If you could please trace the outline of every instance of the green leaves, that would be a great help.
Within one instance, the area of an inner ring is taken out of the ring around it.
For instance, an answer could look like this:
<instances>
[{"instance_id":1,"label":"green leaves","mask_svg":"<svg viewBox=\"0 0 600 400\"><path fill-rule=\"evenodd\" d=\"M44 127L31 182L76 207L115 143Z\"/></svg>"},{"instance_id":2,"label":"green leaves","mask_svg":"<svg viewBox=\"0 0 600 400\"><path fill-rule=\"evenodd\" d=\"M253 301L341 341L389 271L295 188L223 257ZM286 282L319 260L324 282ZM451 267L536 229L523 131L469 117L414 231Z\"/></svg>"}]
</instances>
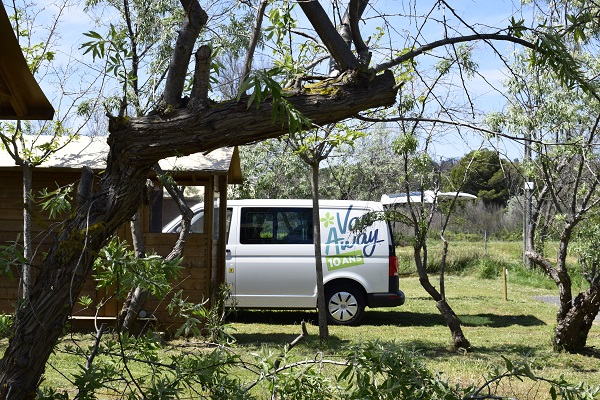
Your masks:
<instances>
[{"instance_id":1,"label":"green leaves","mask_svg":"<svg viewBox=\"0 0 600 400\"><path fill-rule=\"evenodd\" d=\"M94 264L95 273L94 278L97 282L97 287L99 288L117 285L117 296L123 297L133 288L139 287L160 298L164 297L171 289L169 280L178 275L181 269L181 258L169 261L155 254L141 258L135 257L133 251L129 250L126 242L114 237L100 252Z\"/></svg>"},{"instance_id":2,"label":"green leaves","mask_svg":"<svg viewBox=\"0 0 600 400\"><path fill-rule=\"evenodd\" d=\"M92 40L83 43L79 48L84 50L83 55L91 53L94 60L103 58L106 62L107 73L112 73L115 77L119 77L121 81L129 81L137 79L137 76L131 75L132 71L126 72L129 68L127 64L132 58L133 54L127 41L126 31L110 23L106 37L95 31L90 31L83 34Z\"/></svg>"},{"instance_id":3,"label":"green leaves","mask_svg":"<svg viewBox=\"0 0 600 400\"><path fill-rule=\"evenodd\" d=\"M403 135L395 139L392 144L392 148L397 155L413 155L417 151L419 143L418 137L414 133L410 132Z\"/></svg>"},{"instance_id":4,"label":"green leaves","mask_svg":"<svg viewBox=\"0 0 600 400\"><path fill-rule=\"evenodd\" d=\"M272 111L271 117L273 122L280 122L283 126L287 123L290 133L296 133L312 126L312 122L301 113L288 101L284 98L289 95L274 78L283 72L281 68L274 68L269 70L257 71L241 84L237 96L237 100L240 101L242 95L251 90L247 103L248 108L254 103L256 108L269 99L271 99Z\"/></svg>"},{"instance_id":5,"label":"green leaves","mask_svg":"<svg viewBox=\"0 0 600 400\"><path fill-rule=\"evenodd\" d=\"M541 69L547 68L553 71L558 79L566 88L571 89L579 87L585 92L592 95L596 93L597 88L595 84L587 78L583 72L583 67L581 61L573 56L571 51L567 46L563 37L555 30L549 29L541 32L537 32L535 44L538 50L531 53L530 63Z\"/></svg>"},{"instance_id":6,"label":"green leaves","mask_svg":"<svg viewBox=\"0 0 600 400\"><path fill-rule=\"evenodd\" d=\"M534 382L544 382L549 385L548 393L551 399L580 400L588 399L593 400L600 392L600 388L596 387L591 387L584 383L574 385L570 383L562 376L558 379L550 379L539 376L533 372L531 362L526 359L516 361L512 361L503 355L501 356L505 364L505 371L502 372L498 369L494 370L489 374L487 382L470 395L464 398L469 399L483 398L478 395L492 389L492 386L497 388L501 380L509 380L513 378L520 380L528 379Z\"/></svg>"},{"instance_id":7,"label":"green leaves","mask_svg":"<svg viewBox=\"0 0 600 400\"><path fill-rule=\"evenodd\" d=\"M293 8L294 4L290 5L290 3L286 1L282 6L278 7L275 6L271 7L267 14L267 15L271 23L272 24L265 28L266 36L266 40L270 40L274 39L279 45L288 34L289 29L296 27L296 22L291 12Z\"/></svg>"},{"instance_id":8,"label":"green leaves","mask_svg":"<svg viewBox=\"0 0 600 400\"><path fill-rule=\"evenodd\" d=\"M453 387L436 374L427 369L422 363L419 356L413 352L394 342L375 341L349 346L346 357L349 365L338 375L338 383L345 383L346 399L448 399L462 399L470 388L463 388Z\"/></svg>"},{"instance_id":9,"label":"green leaves","mask_svg":"<svg viewBox=\"0 0 600 400\"><path fill-rule=\"evenodd\" d=\"M18 238L17 241L10 244L0 244L0 275L5 275L11 278L13 277L13 269L28 262L23 253L23 246L20 244Z\"/></svg>"},{"instance_id":10,"label":"green leaves","mask_svg":"<svg viewBox=\"0 0 600 400\"><path fill-rule=\"evenodd\" d=\"M508 28L510 33L514 36L518 38L522 38L527 29L524 24L524 19L516 20L513 15L510 20L510 23Z\"/></svg>"},{"instance_id":11,"label":"green leaves","mask_svg":"<svg viewBox=\"0 0 600 400\"><path fill-rule=\"evenodd\" d=\"M225 318L228 314L225 303L231 297L231 288L225 284L221 284L214 304L208 306L209 298L199 303L194 303L188 302L188 298L183 296L183 290L176 291L173 296L167 307L169 314L185 321L175 332L175 337L199 337L204 336L212 342L232 344L236 341L230 332L235 329L229 324L225 323ZM235 304L228 304L229 308L234 308Z\"/></svg>"},{"instance_id":12,"label":"green leaves","mask_svg":"<svg viewBox=\"0 0 600 400\"><path fill-rule=\"evenodd\" d=\"M39 200L42 210L48 211L51 219L55 218L62 213L69 212L73 206L71 205L73 184L62 187L60 187L50 192L46 187L39 192Z\"/></svg>"}]
</instances>

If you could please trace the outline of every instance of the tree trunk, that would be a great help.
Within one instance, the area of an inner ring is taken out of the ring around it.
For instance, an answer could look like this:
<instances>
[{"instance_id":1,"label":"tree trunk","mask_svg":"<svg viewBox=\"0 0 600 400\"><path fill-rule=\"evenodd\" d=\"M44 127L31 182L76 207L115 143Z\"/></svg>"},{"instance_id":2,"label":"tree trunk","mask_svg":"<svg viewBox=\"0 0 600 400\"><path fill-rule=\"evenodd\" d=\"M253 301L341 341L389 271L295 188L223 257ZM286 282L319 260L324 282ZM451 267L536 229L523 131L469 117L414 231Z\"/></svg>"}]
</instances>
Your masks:
<instances>
[{"instance_id":1,"label":"tree trunk","mask_svg":"<svg viewBox=\"0 0 600 400\"><path fill-rule=\"evenodd\" d=\"M466 349L470 348L470 343L464 335L462 330L460 321L456 314L447 302L445 298L444 298L436 302L436 306L441 314L445 320L450 331L455 348L460 349Z\"/></svg>"},{"instance_id":2,"label":"tree trunk","mask_svg":"<svg viewBox=\"0 0 600 400\"><path fill-rule=\"evenodd\" d=\"M31 265L33 260L32 239L32 220L31 216L32 206L31 196L32 192L32 171L33 167L27 162L23 162L22 166L23 180L23 202L24 206L23 213L23 255L26 262L22 265L21 284L21 299L25 301L29 298L31 283Z\"/></svg>"},{"instance_id":3,"label":"tree trunk","mask_svg":"<svg viewBox=\"0 0 600 400\"><path fill-rule=\"evenodd\" d=\"M161 159L171 156L205 152L225 146L241 145L263 139L282 135L288 132L288 126L272 120L272 106L266 102L257 107L246 108L247 100L217 104L205 110L185 109L177 110L166 116L155 115L139 118L112 118L109 123L110 135L108 139L110 150L107 160L107 168L100 182L98 191L77 206L73 218L65 222L62 230L48 252L37 280L31 291L30 302L17 312L14 327L14 333L0 365L0 398L21 399L33 398L47 361L63 328L97 253L117 228L132 217L142 202L147 177L153 165ZM395 79L390 71L371 79L344 86L337 81L331 81L331 88L327 91L327 84L321 87L326 94L296 93L286 98L302 113L319 126L350 117L363 110L394 104L396 96Z\"/></svg>"},{"instance_id":4,"label":"tree trunk","mask_svg":"<svg viewBox=\"0 0 600 400\"><path fill-rule=\"evenodd\" d=\"M131 331L148 297L148 292L141 287L138 286L129 292L126 300L123 305L120 315L120 319L122 322L120 328L121 332Z\"/></svg>"},{"instance_id":5,"label":"tree trunk","mask_svg":"<svg viewBox=\"0 0 600 400\"><path fill-rule=\"evenodd\" d=\"M138 317L139 313L144 305L148 297L148 292L141 287L137 286L129 291L127 298L122 307L119 318L121 323L120 332L130 331ZM145 249L145 241L143 236L143 232L141 220L142 216L141 209L138 209L134 217L130 223L132 235L134 251L137 258L142 258L146 256Z\"/></svg>"},{"instance_id":6,"label":"tree trunk","mask_svg":"<svg viewBox=\"0 0 600 400\"><path fill-rule=\"evenodd\" d=\"M452 338L455 348L459 349L461 348L466 349L470 347L470 343L466 338L463 333L459 319L445 299L435 287L431 284L424 264L421 257L421 251L420 247L415 247L414 252L414 258L416 263L419 276L419 280L421 285L426 291L436 302L436 306L442 316L445 320L447 325L450 330Z\"/></svg>"},{"instance_id":7,"label":"tree trunk","mask_svg":"<svg viewBox=\"0 0 600 400\"><path fill-rule=\"evenodd\" d=\"M595 318L600 310L600 287L595 286L579 294L573 301L572 305L563 318L559 315L557 319L557 325L555 329L555 335L553 339L553 346L555 351L565 351L573 353L582 351L585 347L589 331Z\"/></svg>"},{"instance_id":8,"label":"tree trunk","mask_svg":"<svg viewBox=\"0 0 600 400\"><path fill-rule=\"evenodd\" d=\"M323 275L323 270L321 244L320 224L319 205L319 161L314 159L311 165L311 185L312 193L313 215L313 232L315 253L316 271L318 320L320 340L322 344L329 339L329 335L327 317L327 313Z\"/></svg>"}]
</instances>

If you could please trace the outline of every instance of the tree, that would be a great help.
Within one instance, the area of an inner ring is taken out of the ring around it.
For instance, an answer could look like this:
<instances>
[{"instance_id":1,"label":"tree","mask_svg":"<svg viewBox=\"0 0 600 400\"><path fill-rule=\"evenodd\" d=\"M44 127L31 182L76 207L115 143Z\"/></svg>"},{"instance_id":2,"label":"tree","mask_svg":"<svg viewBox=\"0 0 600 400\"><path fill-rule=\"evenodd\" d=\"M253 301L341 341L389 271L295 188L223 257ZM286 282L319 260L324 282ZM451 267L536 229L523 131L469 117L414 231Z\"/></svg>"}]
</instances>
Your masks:
<instances>
[{"instance_id":1,"label":"tree","mask_svg":"<svg viewBox=\"0 0 600 400\"><path fill-rule=\"evenodd\" d=\"M327 302L323 278L323 270L321 244L321 224L319 206L319 175L320 163L327 158L333 150L344 144L351 144L364 134L356 130L340 125L331 124L325 127L291 135L289 142L297 155L311 168L311 194L313 210L313 231L315 255L318 315L320 338L322 342L328 340L329 336L327 321Z\"/></svg>"},{"instance_id":2,"label":"tree","mask_svg":"<svg viewBox=\"0 0 600 400\"><path fill-rule=\"evenodd\" d=\"M270 139L255 144L241 147L240 152L241 167L244 172L244 182L231 190L233 198L309 198L311 191L309 178L310 174L308 166L298 157L290 156L291 150L286 140L276 139Z\"/></svg>"},{"instance_id":3,"label":"tree","mask_svg":"<svg viewBox=\"0 0 600 400\"><path fill-rule=\"evenodd\" d=\"M453 190L460 186L464 192L476 195L480 199L487 204L505 205L510 196L509 188L505 181L505 171L509 168L506 160L502 160L498 152L490 149L482 149L472 151L464 156L458 163L451 168L450 173L450 183Z\"/></svg>"},{"instance_id":4,"label":"tree","mask_svg":"<svg viewBox=\"0 0 600 400\"><path fill-rule=\"evenodd\" d=\"M310 120L312 127L322 126L351 117L364 110L392 106L395 102L398 88L393 70L396 66L439 48L475 40L502 40L537 49L539 56L535 62L545 65L552 65L563 72L564 79L572 84L584 84L580 71L572 70L573 62L554 33L538 30L533 42L521 38L522 29L520 24L490 33L473 33L465 36L447 37L422 45L416 44L406 51L389 53L392 57L371 65L369 50L359 31L359 9L368 3L352 0L348 6L348 26L354 51L336 30L319 2L315 0L298 3L321 43L334 60L339 72L336 77L307 77L305 69L299 69L297 76L281 76L285 80L297 85L283 90L275 86L255 86L252 94L237 99L215 103L208 98L211 73L210 24L216 24L196 0L181 0L182 19L177 18L181 13L171 14L181 23L166 76L161 98L154 110L144 116L133 116L125 112L109 116L109 151L106 169L95 190L89 171L84 170L78 189L78 201L71 217L63 225L41 266L41 272L31 292L30 302L18 311L14 325L14 333L0 365L0 397L15 399L32 397L43 373L45 364L59 336L97 253L114 231L133 216L142 201L147 175L158 160L171 156L204 152L224 146L240 145L278 136L305 128L303 121ZM184 96L188 68L198 37L202 42L195 54L192 83L188 95ZM289 24L284 21L280 32L289 32ZM318 83L305 85L305 79L319 79ZM275 9L288 7L277 3L271 6ZM230 3L219 3L226 9Z\"/></svg>"},{"instance_id":5,"label":"tree","mask_svg":"<svg viewBox=\"0 0 600 400\"><path fill-rule=\"evenodd\" d=\"M455 348L468 349L470 345L462 330L460 320L448 303L445 293L444 272L446 255L448 250L448 243L444 237L444 232L448 222L450 213L456 202L456 196L452 201L450 207L446 207L445 219L441 231L441 237L444 243L442 258L442 266L440 273L439 290L431 283L427 270L428 254L427 239L435 212L445 211L440 208L438 200L429 204L423 199L424 187L422 182L427 182L436 194L440 190L441 182L439 171L431 168L432 163L426 149L429 143L425 141L425 147L420 149L415 133L416 123L394 141L394 150L398 155L404 172L399 177L399 183L404 189L404 193L421 192L421 202L414 203L409 200L404 210L395 210L388 214L388 218L408 225L413 231L414 235L412 239L414 258L421 285L436 303L437 308L449 327ZM414 185L414 177L419 177L420 184Z\"/></svg>"},{"instance_id":6,"label":"tree","mask_svg":"<svg viewBox=\"0 0 600 400\"><path fill-rule=\"evenodd\" d=\"M508 82L512 102L503 113L490 116L490 120L499 125L512 135L524 135L525 144L533 156L524 163L524 170L529 180L534 182L531 205L532 209L529 225L525 255L557 285L560 301L553 341L554 350L576 352L584 349L590 327L600 307L600 290L596 256L592 247L596 241L593 227L600 205L600 173L597 147L600 139L598 129L600 106L598 99L575 88L561 85L556 74L528 64L521 53L517 58L513 70L520 73ZM574 250L579 258L584 278L589 287L574 295L571 276L573 267L568 265L567 254ZM596 76L598 69L595 59L588 54L574 50L580 61L588 65L590 77ZM545 238L549 230L558 238L558 247L554 256L547 251Z\"/></svg>"},{"instance_id":7,"label":"tree","mask_svg":"<svg viewBox=\"0 0 600 400\"><path fill-rule=\"evenodd\" d=\"M390 145L396 136L393 127L382 124L366 124L361 129L365 134L357 139L351 145L341 146L325 161L325 165L321 172L321 176L323 180L321 193L323 198L379 201L382 195L398 192L398 177L401 173L401 167Z\"/></svg>"}]
</instances>

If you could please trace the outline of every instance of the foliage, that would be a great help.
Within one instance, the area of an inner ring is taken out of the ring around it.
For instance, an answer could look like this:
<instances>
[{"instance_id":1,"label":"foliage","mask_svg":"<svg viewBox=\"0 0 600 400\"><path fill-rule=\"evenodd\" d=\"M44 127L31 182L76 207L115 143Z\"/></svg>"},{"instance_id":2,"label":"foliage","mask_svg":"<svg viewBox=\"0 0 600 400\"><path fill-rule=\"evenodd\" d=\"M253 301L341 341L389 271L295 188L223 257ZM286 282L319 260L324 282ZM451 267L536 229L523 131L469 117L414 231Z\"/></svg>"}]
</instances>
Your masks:
<instances>
[{"instance_id":1,"label":"foliage","mask_svg":"<svg viewBox=\"0 0 600 400\"><path fill-rule=\"evenodd\" d=\"M202 336L206 337L208 341L219 343L233 343L235 339L230 332L233 330L232 325L226 322L226 318L235 307L226 307L225 303L229 301L231 296L231 291L229 286L225 284L220 284L216 302L209 307L206 307L209 301L208 299L198 304L191 303L184 299L182 289L175 293L167 307L169 314L185 321L177 330L174 335L177 338L181 336L186 337L194 336L198 337Z\"/></svg>"},{"instance_id":2,"label":"foliage","mask_svg":"<svg viewBox=\"0 0 600 400\"><path fill-rule=\"evenodd\" d=\"M27 260L23 254L23 248L22 244L20 244L18 238L17 241L10 244L0 244L0 275L4 274L8 276L9 278L13 278L13 268L14 268L27 262Z\"/></svg>"},{"instance_id":3,"label":"foliage","mask_svg":"<svg viewBox=\"0 0 600 400\"><path fill-rule=\"evenodd\" d=\"M154 1L150 3L134 1L90 0L85 2L85 11L95 18L96 28L84 33L87 40L80 45L83 54L92 54L92 61L102 63L93 67L103 70L112 87L120 88L120 93L114 96L113 92L102 95L100 99L107 112L115 114L142 115L150 111L157 101L156 92L164 83L164 70L172 54L174 41L177 33L176 27L183 18L184 13L178 2L168 0ZM109 20L101 16L107 12L112 12L116 17Z\"/></svg>"},{"instance_id":4,"label":"foliage","mask_svg":"<svg viewBox=\"0 0 600 400\"><path fill-rule=\"evenodd\" d=\"M576 385L568 382L562 376L556 380L549 379L536 375L527 359L516 361L512 361L503 355L502 357L505 362L505 370L503 371L498 367L493 368L488 374L488 378L484 385L483 385L464 399L477 399L488 398L498 391L498 387L503 380L507 380L514 378L519 380L528 379L534 382L542 381L549 384L549 388L548 397L554 400L558 399L573 400L579 399L582 400L596 398L600 391L600 387L591 387L583 383Z\"/></svg>"},{"instance_id":5,"label":"foliage","mask_svg":"<svg viewBox=\"0 0 600 400\"><path fill-rule=\"evenodd\" d=\"M389 144L396 135L391 128L379 124L374 127L353 126L352 130L360 134L355 136L351 143L341 143L323 163L320 169L320 199L339 199L379 201L382 195L396 192L398 188L398 176L401 172L395 156ZM240 148L241 165L244 172L244 182L231 190L233 198L310 198L310 172L308 166L298 157L289 155L293 151L286 140L278 139L271 139ZM342 136L338 136L336 140L344 140Z\"/></svg>"},{"instance_id":6,"label":"foliage","mask_svg":"<svg viewBox=\"0 0 600 400\"><path fill-rule=\"evenodd\" d=\"M171 289L170 279L176 277L182 268L180 258L169 261L155 254L141 258L136 257L133 251L128 248L127 242L114 237L100 252L94 263L94 278L97 282L98 288L116 285L116 295L123 298L131 289L139 286L151 294L161 298L165 296Z\"/></svg>"},{"instance_id":7,"label":"foliage","mask_svg":"<svg viewBox=\"0 0 600 400\"><path fill-rule=\"evenodd\" d=\"M190 397L212 399L360 399L468 399L503 398L503 391L511 387L502 384L513 379L547 383L548 399L593 399L599 392L600 388L582 384L574 385L562 377L558 379L548 379L536 373L530 361L526 359L512 361L505 357L503 367L497 366L490 369L483 384L479 387L450 384L443 375L432 371L423 364L423 356L392 341L373 340L346 346L341 356L334 359L320 354L315 357L304 357L293 354L291 347L287 345L280 350L266 346L251 354L245 354L235 348L220 346L210 349L197 342L195 351L188 351L177 345L164 345L153 335L137 336L107 334L96 337L92 345L67 345L60 351L80 359L79 366L70 378L78 392L78 398L94 398L106 396L159 399ZM69 399L68 394L50 387L39 390L38 397L46 399Z\"/></svg>"},{"instance_id":8,"label":"foliage","mask_svg":"<svg viewBox=\"0 0 600 400\"><path fill-rule=\"evenodd\" d=\"M285 91L274 78L282 73L282 68L274 68L269 70L256 72L245 80L240 86L237 98L238 102L242 95L251 88L252 91L247 101L248 108L254 103L258 109L259 105L270 98L272 107L272 122L279 122L282 126L288 124L290 133L299 133L312 126L310 120L300 113L286 98L292 94Z\"/></svg>"},{"instance_id":9,"label":"foliage","mask_svg":"<svg viewBox=\"0 0 600 400\"><path fill-rule=\"evenodd\" d=\"M505 170L509 164L506 160L502 160L498 152L487 149L475 150L465 155L457 164L453 166L450 172L450 182L452 189L458 190L477 195L479 199L488 204L505 205L508 200L510 195L509 188L505 180Z\"/></svg>"},{"instance_id":10,"label":"foliage","mask_svg":"<svg viewBox=\"0 0 600 400\"><path fill-rule=\"evenodd\" d=\"M600 213L596 209L586 220L581 223L575 235L573 246L573 252L577 255L579 263L582 269L582 273L585 280L590 286L600 286Z\"/></svg>"},{"instance_id":11,"label":"foliage","mask_svg":"<svg viewBox=\"0 0 600 400\"><path fill-rule=\"evenodd\" d=\"M245 171L243 184L235 186L230 191L233 198L310 198L309 168L297 157L289 157L289 147L286 142L278 139L271 139L240 148L241 169Z\"/></svg>"},{"instance_id":12,"label":"foliage","mask_svg":"<svg viewBox=\"0 0 600 400\"><path fill-rule=\"evenodd\" d=\"M7 336L12 330L13 323L14 319L12 315L2 313L4 314L0 314L0 338L3 338Z\"/></svg>"},{"instance_id":13,"label":"foliage","mask_svg":"<svg viewBox=\"0 0 600 400\"><path fill-rule=\"evenodd\" d=\"M350 347L346 357L349 364L338 377L339 380L346 383L347 399L448 399L461 399L470 388L452 387L439 376L433 373L424 366L418 356L393 342L374 341L356 345Z\"/></svg>"},{"instance_id":14,"label":"foliage","mask_svg":"<svg viewBox=\"0 0 600 400\"><path fill-rule=\"evenodd\" d=\"M39 192L38 200L43 211L48 211L51 219L53 219L64 212L68 212L71 210L73 185L68 185L64 187L58 187L57 189L50 191L46 187Z\"/></svg>"}]
</instances>

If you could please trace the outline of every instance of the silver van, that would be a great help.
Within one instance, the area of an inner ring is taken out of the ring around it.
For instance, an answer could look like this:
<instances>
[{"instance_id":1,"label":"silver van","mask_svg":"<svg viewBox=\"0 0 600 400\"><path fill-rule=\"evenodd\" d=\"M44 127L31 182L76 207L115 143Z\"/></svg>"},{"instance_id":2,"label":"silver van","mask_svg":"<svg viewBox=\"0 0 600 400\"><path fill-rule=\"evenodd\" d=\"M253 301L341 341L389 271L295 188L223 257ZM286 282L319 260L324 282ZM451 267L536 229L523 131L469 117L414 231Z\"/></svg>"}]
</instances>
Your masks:
<instances>
[{"instance_id":1,"label":"silver van","mask_svg":"<svg viewBox=\"0 0 600 400\"><path fill-rule=\"evenodd\" d=\"M233 298L239 308L304 309L316 308L317 303L312 214L312 200L259 200L232 200L227 202L228 236L226 251L226 282L231 285ZM377 202L322 200L319 202L324 281L329 322L338 325L355 325L362 319L365 307L393 307L403 305L405 297L399 287L398 266L393 239L388 224L383 221L376 221L366 228L355 230L360 217L371 211L383 211L383 206ZM195 226L203 226L203 204L193 207L192 232ZM163 232L175 232L179 227L181 218L177 218L164 227Z\"/></svg>"}]
</instances>

